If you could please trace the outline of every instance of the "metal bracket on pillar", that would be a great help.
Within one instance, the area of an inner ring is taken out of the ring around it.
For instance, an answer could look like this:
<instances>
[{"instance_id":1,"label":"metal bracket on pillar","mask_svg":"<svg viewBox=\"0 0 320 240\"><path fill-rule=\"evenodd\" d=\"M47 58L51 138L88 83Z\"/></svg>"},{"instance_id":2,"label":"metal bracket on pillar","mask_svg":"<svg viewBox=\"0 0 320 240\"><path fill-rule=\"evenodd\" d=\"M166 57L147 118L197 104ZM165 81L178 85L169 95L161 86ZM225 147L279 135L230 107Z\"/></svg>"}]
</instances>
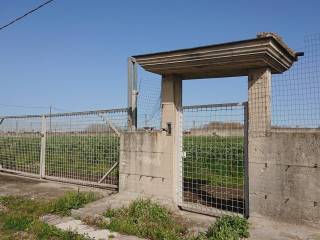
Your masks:
<instances>
[{"instance_id":1,"label":"metal bracket on pillar","mask_svg":"<svg viewBox=\"0 0 320 240\"><path fill-rule=\"evenodd\" d=\"M138 93L137 88L137 65L136 61L133 57L129 57L128 60L128 125L129 129L134 130L138 129L137 128L137 97Z\"/></svg>"}]
</instances>

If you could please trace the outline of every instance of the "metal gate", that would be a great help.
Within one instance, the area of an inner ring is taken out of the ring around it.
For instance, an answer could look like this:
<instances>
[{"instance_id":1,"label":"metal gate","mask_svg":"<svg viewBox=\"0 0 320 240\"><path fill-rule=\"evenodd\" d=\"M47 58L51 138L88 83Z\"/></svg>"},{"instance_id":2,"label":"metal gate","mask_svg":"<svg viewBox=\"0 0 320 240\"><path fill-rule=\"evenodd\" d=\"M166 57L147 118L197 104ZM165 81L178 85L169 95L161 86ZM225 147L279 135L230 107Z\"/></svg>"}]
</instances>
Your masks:
<instances>
[{"instance_id":1,"label":"metal gate","mask_svg":"<svg viewBox=\"0 0 320 240\"><path fill-rule=\"evenodd\" d=\"M2 117L0 121L0 171L14 173L77 184L117 188L118 186L118 171L120 140L120 136L121 132L127 129L127 109L114 109L108 110L44 115Z\"/></svg>"},{"instance_id":2,"label":"metal gate","mask_svg":"<svg viewBox=\"0 0 320 240\"><path fill-rule=\"evenodd\" d=\"M248 127L247 114L247 103L228 103L226 104L217 104L190 106L183 106L183 151L181 163L181 185L180 202L182 207L195 211L213 215L230 214L230 213L241 214L248 217L248 175L247 152L247 131Z\"/></svg>"}]
</instances>

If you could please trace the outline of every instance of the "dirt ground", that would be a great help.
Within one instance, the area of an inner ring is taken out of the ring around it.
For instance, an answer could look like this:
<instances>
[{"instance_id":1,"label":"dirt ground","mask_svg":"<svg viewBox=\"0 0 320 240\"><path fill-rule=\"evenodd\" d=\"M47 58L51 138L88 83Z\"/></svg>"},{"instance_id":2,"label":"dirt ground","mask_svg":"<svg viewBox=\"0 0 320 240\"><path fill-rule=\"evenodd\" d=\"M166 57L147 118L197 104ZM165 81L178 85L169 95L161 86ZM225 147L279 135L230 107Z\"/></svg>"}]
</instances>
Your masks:
<instances>
[{"instance_id":1,"label":"dirt ground","mask_svg":"<svg viewBox=\"0 0 320 240\"><path fill-rule=\"evenodd\" d=\"M57 197L62 196L65 192L74 190L99 192L101 194L105 197L96 202L107 202L114 198L118 200L117 195L122 195L120 194L110 196L113 192L106 190L87 187L81 187L74 185L48 181L28 178L16 176L0 173L0 196L23 196L36 199L53 199ZM250 233L251 235L250 240L320 240L320 228L313 228L309 227L276 222L262 217L257 217L255 218L250 218ZM186 218L190 218L200 223L204 220L208 222L213 222L215 218L209 218L203 215L189 213L189 212L182 211L182 215ZM129 200L128 196L124 195L124 200ZM93 208L95 203L91 203Z\"/></svg>"},{"instance_id":2,"label":"dirt ground","mask_svg":"<svg viewBox=\"0 0 320 240\"><path fill-rule=\"evenodd\" d=\"M24 196L29 198L38 199L46 199L50 200L61 196L65 193L69 191L77 191L78 189L81 191L91 191L98 192L104 196L107 196L111 194L111 192L107 190L100 189L80 186L62 183L43 180L29 178L18 176L14 176L4 173L0 173L0 196Z\"/></svg>"}]
</instances>

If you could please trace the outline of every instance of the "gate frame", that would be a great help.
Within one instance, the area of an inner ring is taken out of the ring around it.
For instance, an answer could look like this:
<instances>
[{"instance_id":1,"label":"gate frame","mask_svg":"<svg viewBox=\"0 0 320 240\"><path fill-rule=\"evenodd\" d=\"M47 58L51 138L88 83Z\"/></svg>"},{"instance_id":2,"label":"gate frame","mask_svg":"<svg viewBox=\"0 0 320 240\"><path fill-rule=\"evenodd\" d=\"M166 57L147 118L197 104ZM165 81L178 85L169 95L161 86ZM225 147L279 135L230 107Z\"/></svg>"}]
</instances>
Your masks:
<instances>
[{"instance_id":1,"label":"gate frame","mask_svg":"<svg viewBox=\"0 0 320 240\"><path fill-rule=\"evenodd\" d=\"M116 109L98 110L78 112L70 112L50 114L36 115L30 115L8 116L0 116L0 126L7 119L13 119L36 118L40 118L40 123L41 127L40 131L35 132L40 135L40 156L38 160L39 162L39 173L32 173L16 170L9 169L0 167L0 172L3 172L11 174L15 174L27 177L49 180L79 185L80 185L109 188L112 189L119 189L119 179L117 185L111 184L101 183L105 178L119 166L120 159L108 169L101 179L97 182L68 178L52 176L46 175L45 171L46 167L46 145L47 135L48 131L46 122L48 118L64 116L83 115L96 114L100 116L101 113L107 113L128 112L128 108L118 108ZM102 117L104 123L108 125L112 131L116 134L120 142L121 131L119 131L109 119Z\"/></svg>"},{"instance_id":2,"label":"gate frame","mask_svg":"<svg viewBox=\"0 0 320 240\"><path fill-rule=\"evenodd\" d=\"M177 145L181 122L177 121L180 116L182 95L179 89L183 80L196 79L214 78L237 77L244 76L248 77L248 105L251 109L249 113L250 117L250 129L247 137L248 141L252 141L253 133L266 135L270 124L271 115L270 100L270 90L268 83L271 79L271 74L279 74L288 70L298 58L302 54L293 50L287 46L279 35L271 32L263 32L257 34L256 38L224 43L177 50L131 56L135 64L138 64L145 70L162 76L162 129L167 130L165 123L172 123L172 128L173 146ZM178 205L177 193L179 177L177 175L177 162L179 162L179 145L171 150L172 161L171 170L174 176L167 180L172 181L172 196L169 198ZM263 201L250 194L251 202L249 213L258 212ZM257 170L252 168L254 164L251 162L248 164L250 168L250 174L254 175ZM247 155L252 154L252 150L249 146L246 150ZM131 70L127 79L135 79ZM132 109L133 105L129 98L129 108L134 116ZM260 120L263 115L263 125L259 124ZM246 216L250 215L247 211ZM254 184L251 180L250 184Z\"/></svg>"}]
</instances>

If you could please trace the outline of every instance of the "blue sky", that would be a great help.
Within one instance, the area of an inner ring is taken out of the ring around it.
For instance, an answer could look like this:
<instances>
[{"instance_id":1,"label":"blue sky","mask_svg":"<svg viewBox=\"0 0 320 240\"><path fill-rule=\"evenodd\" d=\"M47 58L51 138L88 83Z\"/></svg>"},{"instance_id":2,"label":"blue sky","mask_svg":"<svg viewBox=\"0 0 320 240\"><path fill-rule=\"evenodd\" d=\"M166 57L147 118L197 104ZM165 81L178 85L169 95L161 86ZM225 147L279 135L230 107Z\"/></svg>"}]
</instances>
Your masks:
<instances>
[{"instance_id":1,"label":"blue sky","mask_svg":"<svg viewBox=\"0 0 320 240\"><path fill-rule=\"evenodd\" d=\"M59 108L73 111L125 107L127 103L127 56L164 50L170 50L256 37L256 32L271 31L279 33L291 48L302 48L304 35L319 32L320 13L320 1L308 1L288 0L250 1L176 0L148 1L144 0L130 1L119 0L115 1L99 0L57 0L21 21L0 32L0 115L32 113L41 113L48 109L6 107L1 105L47 106L53 105ZM246 79L237 79L189 81L184 81L184 104L194 104L239 101L247 100ZM0 0L0 26L12 19L43 2L38 0Z\"/></svg>"}]
</instances>

